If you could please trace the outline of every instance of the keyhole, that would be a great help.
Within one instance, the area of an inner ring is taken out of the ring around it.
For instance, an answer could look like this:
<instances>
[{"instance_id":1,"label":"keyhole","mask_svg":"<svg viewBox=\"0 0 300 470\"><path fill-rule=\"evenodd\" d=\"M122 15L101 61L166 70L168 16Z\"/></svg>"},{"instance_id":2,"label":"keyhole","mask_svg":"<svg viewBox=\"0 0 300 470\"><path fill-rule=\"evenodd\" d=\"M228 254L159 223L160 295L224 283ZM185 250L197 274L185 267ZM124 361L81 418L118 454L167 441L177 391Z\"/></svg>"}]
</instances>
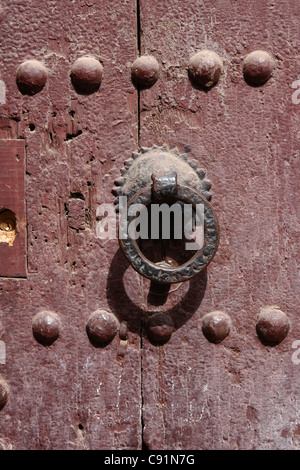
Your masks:
<instances>
[{"instance_id":1,"label":"keyhole","mask_svg":"<svg viewBox=\"0 0 300 470\"><path fill-rule=\"evenodd\" d=\"M0 228L1 230L10 232L14 230L15 226L14 221L11 219L7 219L3 221L1 221Z\"/></svg>"},{"instance_id":2,"label":"keyhole","mask_svg":"<svg viewBox=\"0 0 300 470\"><path fill-rule=\"evenodd\" d=\"M16 217L14 213L12 211L8 210L4 210L0 212L0 242L4 242L9 244L11 247L12 245L17 233L16 226Z\"/></svg>"}]
</instances>

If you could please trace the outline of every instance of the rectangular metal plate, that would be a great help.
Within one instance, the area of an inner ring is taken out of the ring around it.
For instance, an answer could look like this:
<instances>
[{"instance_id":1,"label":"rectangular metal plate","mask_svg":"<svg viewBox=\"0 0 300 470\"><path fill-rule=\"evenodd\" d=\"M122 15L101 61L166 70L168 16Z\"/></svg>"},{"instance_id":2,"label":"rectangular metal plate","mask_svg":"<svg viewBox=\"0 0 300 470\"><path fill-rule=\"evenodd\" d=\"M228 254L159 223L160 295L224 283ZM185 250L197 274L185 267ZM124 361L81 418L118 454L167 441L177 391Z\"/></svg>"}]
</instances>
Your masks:
<instances>
[{"instance_id":1,"label":"rectangular metal plate","mask_svg":"<svg viewBox=\"0 0 300 470\"><path fill-rule=\"evenodd\" d=\"M21 140L11 140L0 140L0 219L2 211L7 210L14 213L16 220L16 235L14 239L6 237L5 231L0 230L0 277L26 277L27 266L26 243L26 222L25 199L25 141Z\"/></svg>"}]
</instances>

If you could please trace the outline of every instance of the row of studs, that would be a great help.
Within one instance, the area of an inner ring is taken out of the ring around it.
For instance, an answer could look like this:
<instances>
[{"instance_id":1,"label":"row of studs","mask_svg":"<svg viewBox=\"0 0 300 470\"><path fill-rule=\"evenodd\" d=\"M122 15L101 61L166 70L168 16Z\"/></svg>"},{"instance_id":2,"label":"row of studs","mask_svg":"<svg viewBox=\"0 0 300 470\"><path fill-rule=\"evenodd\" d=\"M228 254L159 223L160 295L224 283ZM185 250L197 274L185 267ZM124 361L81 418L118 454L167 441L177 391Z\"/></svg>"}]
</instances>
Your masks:
<instances>
[{"instance_id":1,"label":"row of studs","mask_svg":"<svg viewBox=\"0 0 300 470\"><path fill-rule=\"evenodd\" d=\"M92 344L96 346L104 346L110 343L119 329L120 343L125 349L127 345L127 329L126 322L119 323L113 314L104 310L99 309L92 314L87 322L86 330ZM286 336L289 330L289 321L286 314L277 307L267 307L262 309L258 317L256 328L257 334L263 344L274 346L282 341ZM46 346L52 344L59 337L61 330L61 319L56 313L48 311L41 311L33 317L32 327L34 336L36 340ZM213 343L220 343L229 335L231 328L231 320L228 314L221 311L214 311L203 316L202 323L202 330L206 338ZM167 341L171 337L174 327L170 316L164 313L156 313L149 318L148 325L148 335L155 342L161 344ZM9 386L5 380L0 377L0 409L4 407L9 397ZM121 351L121 355L124 355L124 351Z\"/></svg>"},{"instance_id":2,"label":"row of studs","mask_svg":"<svg viewBox=\"0 0 300 470\"><path fill-rule=\"evenodd\" d=\"M215 52L207 50L202 50L191 57L188 66L189 75L192 81L201 86L209 88L216 84L219 80L223 71L223 61ZM76 60L71 69L70 77L75 90L80 94L91 94L98 90L101 84L103 73L103 66L95 57L85 56ZM249 84L257 86L264 84L271 77L274 67L274 60L268 52L261 50L257 50L252 52L245 57L243 68L244 78ZM18 68L16 80L19 89L22 94L33 95L42 90L47 80L47 69L40 61L34 59L23 62ZM159 76L159 64L155 57L147 54L136 59L133 64L131 69L133 82L142 87L151 87L157 80Z\"/></svg>"},{"instance_id":3,"label":"row of studs","mask_svg":"<svg viewBox=\"0 0 300 470\"><path fill-rule=\"evenodd\" d=\"M275 345L280 343L285 337L289 330L289 321L287 315L277 307L264 307L257 318L256 329L259 338L264 345ZM123 321L121 326L116 318L112 313L102 309L98 309L89 317L86 327L87 333L92 343L98 346L105 346L111 342L119 329L121 331L121 339L126 339L126 334L123 334ZM49 311L41 311L34 316L32 323L33 334L37 341L45 345L50 345L59 337L61 329L61 322L60 318L56 313ZM202 319L202 330L205 337L212 343L220 343L229 335L231 328L231 321L230 317L227 313L220 311L214 311L204 315ZM174 330L174 326L171 317L166 313L153 313L148 320L147 329L149 338L158 343L165 342L170 338Z\"/></svg>"}]
</instances>

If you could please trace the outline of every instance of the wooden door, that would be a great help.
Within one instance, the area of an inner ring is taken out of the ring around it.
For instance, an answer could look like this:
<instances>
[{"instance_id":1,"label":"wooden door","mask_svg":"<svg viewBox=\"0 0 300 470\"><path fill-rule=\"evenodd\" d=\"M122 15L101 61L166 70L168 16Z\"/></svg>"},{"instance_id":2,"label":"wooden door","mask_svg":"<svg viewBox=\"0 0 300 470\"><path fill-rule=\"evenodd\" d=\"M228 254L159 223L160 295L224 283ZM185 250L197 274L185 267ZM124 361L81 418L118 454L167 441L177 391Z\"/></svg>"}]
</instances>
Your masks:
<instances>
[{"instance_id":1,"label":"wooden door","mask_svg":"<svg viewBox=\"0 0 300 470\"><path fill-rule=\"evenodd\" d=\"M1 4L0 133L0 404L0 449L113 449L117 450L262 449L299 449L300 426L297 405L299 390L298 327L299 193L299 36L300 12L298 2L228 0L200 1L82 1L55 0L24 2L15 0ZM212 263L195 278L163 288L135 271L120 249L117 238L101 239L99 233L103 204L112 205L114 183L132 152L165 144L195 160L212 181L211 204L219 219L220 243ZM195 80L190 59L199 51L208 51L213 64L210 79L198 67ZM134 60L145 55L146 71L138 85L132 78ZM151 320L158 314L162 321L156 333L169 336L160 342L152 337ZM143 83L154 66L149 56L156 58L160 72L151 83Z\"/></svg>"}]
</instances>

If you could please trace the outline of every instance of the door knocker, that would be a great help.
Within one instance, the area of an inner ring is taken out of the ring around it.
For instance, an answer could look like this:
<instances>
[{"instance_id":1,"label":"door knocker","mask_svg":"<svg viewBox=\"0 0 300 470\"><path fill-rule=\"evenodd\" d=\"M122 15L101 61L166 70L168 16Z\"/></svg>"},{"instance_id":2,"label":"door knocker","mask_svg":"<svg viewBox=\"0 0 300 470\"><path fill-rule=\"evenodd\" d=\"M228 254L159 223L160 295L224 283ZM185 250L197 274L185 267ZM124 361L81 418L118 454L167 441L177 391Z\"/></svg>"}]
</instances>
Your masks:
<instances>
[{"instance_id":1,"label":"door knocker","mask_svg":"<svg viewBox=\"0 0 300 470\"><path fill-rule=\"evenodd\" d=\"M207 179L205 170L199 169L196 161L191 159L185 154L181 154L176 148L170 150L166 144L161 147L142 148L140 153L133 153L132 158L125 162L125 167L122 171L122 177L115 182L115 187L113 191L117 196L115 203L120 214L119 229L119 242L121 248L135 270L142 275L156 282L167 284L185 281L200 273L212 260L217 250L219 241L219 227L216 215L209 201L211 197L209 190L212 183ZM141 245L143 239L157 239L161 238L166 246L168 235L170 240L185 239L185 245L190 247L189 243L193 244L188 253L189 257L182 263L177 263L167 257L161 259L157 261L150 260L145 254ZM153 218L157 214L160 218Z\"/></svg>"}]
</instances>

